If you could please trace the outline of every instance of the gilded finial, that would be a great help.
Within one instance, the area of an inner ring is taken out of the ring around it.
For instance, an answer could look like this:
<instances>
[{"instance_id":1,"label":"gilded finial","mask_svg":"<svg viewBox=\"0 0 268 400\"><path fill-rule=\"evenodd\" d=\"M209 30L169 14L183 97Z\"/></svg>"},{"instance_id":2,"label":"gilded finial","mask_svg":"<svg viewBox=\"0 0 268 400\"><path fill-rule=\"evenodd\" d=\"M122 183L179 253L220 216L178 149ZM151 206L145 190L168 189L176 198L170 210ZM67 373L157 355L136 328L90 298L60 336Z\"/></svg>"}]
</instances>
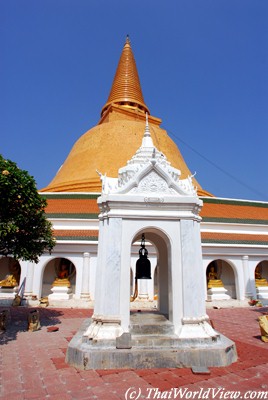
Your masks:
<instances>
[{"instance_id":1,"label":"gilded finial","mask_svg":"<svg viewBox=\"0 0 268 400\"><path fill-rule=\"evenodd\" d=\"M152 138L151 137L149 124L148 119L148 112L146 112L146 122L144 135L142 141L142 147L150 147L150 148L154 147L153 144Z\"/></svg>"},{"instance_id":2,"label":"gilded finial","mask_svg":"<svg viewBox=\"0 0 268 400\"><path fill-rule=\"evenodd\" d=\"M144 136L150 137L150 130L148 120L148 112L146 112L146 123Z\"/></svg>"},{"instance_id":3,"label":"gilded finial","mask_svg":"<svg viewBox=\"0 0 268 400\"><path fill-rule=\"evenodd\" d=\"M106 111L110 105L118 105L121 107L125 107L125 109L132 110L134 109L141 113L149 112L149 111L144 101L135 60L131 47L129 36L127 33L126 40L121 55L116 72L110 93L108 99L106 103L102 109L101 115L103 116Z\"/></svg>"}]
</instances>

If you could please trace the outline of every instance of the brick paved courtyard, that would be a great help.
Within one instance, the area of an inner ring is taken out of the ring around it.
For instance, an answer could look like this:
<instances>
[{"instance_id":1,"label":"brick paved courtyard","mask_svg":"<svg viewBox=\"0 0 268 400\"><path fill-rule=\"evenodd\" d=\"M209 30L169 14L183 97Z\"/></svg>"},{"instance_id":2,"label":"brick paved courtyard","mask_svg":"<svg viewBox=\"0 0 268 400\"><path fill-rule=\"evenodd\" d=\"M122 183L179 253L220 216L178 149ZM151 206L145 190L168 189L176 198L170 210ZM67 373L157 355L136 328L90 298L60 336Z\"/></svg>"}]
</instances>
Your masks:
<instances>
[{"instance_id":1,"label":"brick paved courtyard","mask_svg":"<svg viewBox=\"0 0 268 400\"><path fill-rule=\"evenodd\" d=\"M24 307L10 308L11 318L6 331L0 335L0 342L1 386L0 399L21 400L27 399L78 400L99 399L103 400L134 399L153 399L166 398L170 399L191 398L207 399L222 398L228 391L241 391L240 398L268 398L268 344L261 341L259 328L257 320L258 316L268 313L268 308L259 308L255 307L212 309L207 310L215 328L236 342L239 360L230 366L222 368L210 368L210 374L193 374L189 368L177 369L119 370L100 370L80 371L65 364L65 354L68 343L79 327L84 319L91 316L93 310L79 309L69 309L39 308L41 325L41 330L34 332L27 332L27 316L30 310ZM60 330L53 332L48 332L47 327L56 326ZM176 392L176 388L181 388L181 393ZM220 391L216 396L216 389ZM245 394L248 390L252 393Z\"/></svg>"}]
</instances>

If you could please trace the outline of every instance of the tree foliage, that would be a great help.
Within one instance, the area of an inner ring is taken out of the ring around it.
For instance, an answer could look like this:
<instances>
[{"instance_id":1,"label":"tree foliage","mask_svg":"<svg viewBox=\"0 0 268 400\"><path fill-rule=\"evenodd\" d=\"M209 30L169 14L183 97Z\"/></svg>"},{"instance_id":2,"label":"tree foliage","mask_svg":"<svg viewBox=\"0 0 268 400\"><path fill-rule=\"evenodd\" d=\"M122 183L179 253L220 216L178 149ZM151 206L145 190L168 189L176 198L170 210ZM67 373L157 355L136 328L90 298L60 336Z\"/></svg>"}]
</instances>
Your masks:
<instances>
[{"instance_id":1,"label":"tree foliage","mask_svg":"<svg viewBox=\"0 0 268 400\"><path fill-rule=\"evenodd\" d=\"M53 237L52 225L47 219L45 212L45 208L47 204L45 199L41 197L36 188L36 184L34 178L29 175L27 171L19 169L15 163L9 160L5 160L0 154L0 254L5 256L11 255L16 259L29 260L37 263L39 258L46 250L51 251L55 244L55 240Z\"/></svg>"}]
</instances>

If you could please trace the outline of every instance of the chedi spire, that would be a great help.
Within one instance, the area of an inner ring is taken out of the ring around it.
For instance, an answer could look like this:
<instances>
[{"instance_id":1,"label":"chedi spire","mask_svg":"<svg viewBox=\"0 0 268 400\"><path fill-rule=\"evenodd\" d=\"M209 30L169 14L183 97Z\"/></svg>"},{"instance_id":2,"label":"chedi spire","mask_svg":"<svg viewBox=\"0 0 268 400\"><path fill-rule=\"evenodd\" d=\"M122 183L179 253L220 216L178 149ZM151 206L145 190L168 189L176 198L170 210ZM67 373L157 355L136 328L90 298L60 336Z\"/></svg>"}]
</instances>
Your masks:
<instances>
[{"instance_id":1,"label":"chedi spire","mask_svg":"<svg viewBox=\"0 0 268 400\"><path fill-rule=\"evenodd\" d=\"M149 110L146 105L144 101L141 87L137 69L135 59L131 47L129 37L127 34L126 40L117 68L116 72L108 99L106 103L102 109L101 115L103 116L106 112L110 105L114 104L133 109L135 109L141 112L150 114Z\"/></svg>"}]
</instances>

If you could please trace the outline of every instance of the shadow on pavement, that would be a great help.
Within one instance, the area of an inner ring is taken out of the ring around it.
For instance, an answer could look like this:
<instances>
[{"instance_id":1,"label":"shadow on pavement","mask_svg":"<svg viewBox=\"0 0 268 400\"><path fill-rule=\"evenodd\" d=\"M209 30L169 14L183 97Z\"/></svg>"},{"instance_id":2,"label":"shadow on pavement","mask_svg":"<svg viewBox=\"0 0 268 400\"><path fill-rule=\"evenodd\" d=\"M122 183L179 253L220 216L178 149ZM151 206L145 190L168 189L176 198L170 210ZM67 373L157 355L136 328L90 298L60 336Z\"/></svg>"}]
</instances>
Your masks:
<instances>
[{"instance_id":1,"label":"shadow on pavement","mask_svg":"<svg viewBox=\"0 0 268 400\"><path fill-rule=\"evenodd\" d=\"M60 324L61 322L59 317L63 315L63 312L58 310L36 307L38 308L32 308L24 307L18 306L20 307L0 307L0 312L7 310L8 318L7 316L6 329L4 330L0 330L0 345L7 344L9 341L16 340L18 332L26 332L28 329L28 314L34 310L38 310L39 314L41 327L47 327L52 326L56 324Z\"/></svg>"}]
</instances>

